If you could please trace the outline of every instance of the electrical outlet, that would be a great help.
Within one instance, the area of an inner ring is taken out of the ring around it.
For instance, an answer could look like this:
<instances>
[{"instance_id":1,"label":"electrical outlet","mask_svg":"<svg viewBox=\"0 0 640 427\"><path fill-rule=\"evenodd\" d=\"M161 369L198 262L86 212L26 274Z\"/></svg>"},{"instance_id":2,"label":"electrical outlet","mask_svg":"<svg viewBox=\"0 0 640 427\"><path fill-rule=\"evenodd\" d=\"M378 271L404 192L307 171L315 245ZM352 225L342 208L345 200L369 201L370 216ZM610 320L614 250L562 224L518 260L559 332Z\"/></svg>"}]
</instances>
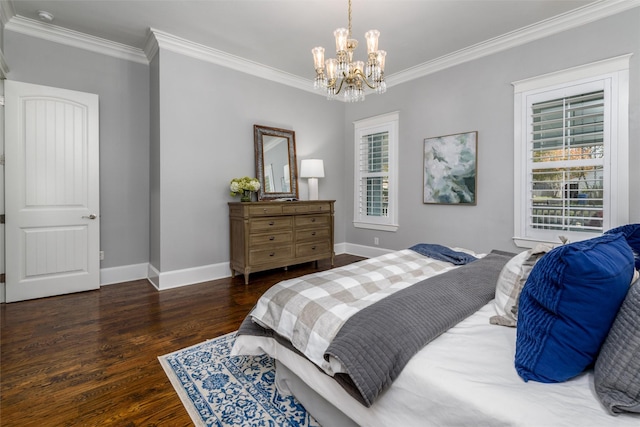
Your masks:
<instances>
[{"instance_id":1,"label":"electrical outlet","mask_svg":"<svg viewBox=\"0 0 640 427\"><path fill-rule=\"evenodd\" d=\"M100 251L99 253L99 257L101 261L104 260L104 251Z\"/></svg>"},{"instance_id":2,"label":"electrical outlet","mask_svg":"<svg viewBox=\"0 0 640 427\"><path fill-rule=\"evenodd\" d=\"M378 237L374 237L374 243L375 245L379 245L379 239Z\"/></svg>"}]
</instances>

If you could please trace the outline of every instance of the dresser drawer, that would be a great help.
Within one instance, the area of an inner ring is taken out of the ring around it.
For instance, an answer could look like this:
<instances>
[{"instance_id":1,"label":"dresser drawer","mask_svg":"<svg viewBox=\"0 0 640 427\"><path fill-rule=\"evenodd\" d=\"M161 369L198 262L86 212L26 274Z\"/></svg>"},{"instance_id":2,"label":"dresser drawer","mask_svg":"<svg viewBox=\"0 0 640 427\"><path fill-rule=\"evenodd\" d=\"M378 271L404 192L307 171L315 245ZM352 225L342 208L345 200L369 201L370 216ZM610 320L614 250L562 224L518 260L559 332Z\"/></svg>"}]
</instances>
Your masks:
<instances>
[{"instance_id":1,"label":"dresser drawer","mask_svg":"<svg viewBox=\"0 0 640 427\"><path fill-rule=\"evenodd\" d=\"M260 245L275 245L291 243L293 240L293 233L290 231L280 231L274 230L274 233L262 234L251 234L249 237L249 244L252 249Z\"/></svg>"},{"instance_id":2,"label":"dresser drawer","mask_svg":"<svg viewBox=\"0 0 640 427\"><path fill-rule=\"evenodd\" d=\"M331 251L330 244L325 241L323 242L318 242L300 243L296 245L296 257L300 257L319 256L319 257L326 256L331 256Z\"/></svg>"},{"instance_id":3,"label":"dresser drawer","mask_svg":"<svg viewBox=\"0 0 640 427\"><path fill-rule=\"evenodd\" d=\"M331 203L298 203L300 204L283 205L283 213L288 214L313 213L318 213L322 212L331 213Z\"/></svg>"},{"instance_id":4,"label":"dresser drawer","mask_svg":"<svg viewBox=\"0 0 640 427\"><path fill-rule=\"evenodd\" d=\"M305 204L293 204L289 205L286 205L282 207L284 215L285 214L294 214L305 213L309 212L310 206Z\"/></svg>"},{"instance_id":5,"label":"dresser drawer","mask_svg":"<svg viewBox=\"0 0 640 427\"><path fill-rule=\"evenodd\" d=\"M292 261L294 257L293 249L293 245L286 245L284 246L277 246L272 248L266 249L250 250L249 256L251 265L265 264L270 263L277 263L288 266L287 261Z\"/></svg>"},{"instance_id":6,"label":"dresser drawer","mask_svg":"<svg viewBox=\"0 0 640 427\"><path fill-rule=\"evenodd\" d=\"M321 240L325 240L330 237L330 231L329 227L323 227L321 228L312 228L300 230L296 230L296 241L304 241Z\"/></svg>"},{"instance_id":7,"label":"dresser drawer","mask_svg":"<svg viewBox=\"0 0 640 427\"><path fill-rule=\"evenodd\" d=\"M295 222L296 228L317 227L324 227L329 225L330 221L330 215L300 215L295 217Z\"/></svg>"},{"instance_id":8,"label":"dresser drawer","mask_svg":"<svg viewBox=\"0 0 640 427\"><path fill-rule=\"evenodd\" d=\"M330 213L331 211L331 203L314 203L316 204L309 205L309 212L321 212Z\"/></svg>"},{"instance_id":9,"label":"dresser drawer","mask_svg":"<svg viewBox=\"0 0 640 427\"><path fill-rule=\"evenodd\" d=\"M282 205L272 205L267 202L263 202L258 206L249 206L248 211L250 216L254 216L275 215L282 214L283 210Z\"/></svg>"},{"instance_id":10,"label":"dresser drawer","mask_svg":"<svg viewBox=\"0 0 640 427\"><path fill-rule=\"evenodd\" d=\"M266 232L270 230L287 229L291 229L292 225L292 217L272 217L268 218L256 218L250 221L250 233Z\"/></svg>"}]
</instances>

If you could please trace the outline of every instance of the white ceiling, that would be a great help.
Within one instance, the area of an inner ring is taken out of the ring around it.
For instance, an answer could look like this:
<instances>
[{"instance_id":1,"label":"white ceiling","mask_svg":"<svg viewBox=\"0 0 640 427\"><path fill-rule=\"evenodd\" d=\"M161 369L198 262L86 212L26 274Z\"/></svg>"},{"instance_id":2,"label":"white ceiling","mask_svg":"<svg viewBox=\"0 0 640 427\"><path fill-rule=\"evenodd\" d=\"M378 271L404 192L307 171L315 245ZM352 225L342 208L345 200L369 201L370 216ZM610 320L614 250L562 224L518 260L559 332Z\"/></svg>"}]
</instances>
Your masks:
<instances>
[{"instance_id":1,"label":"white ceiling","mask_svg":"<svg viewBox=\"0 0 640 427\"><path fill-rule=\"evenodd\" d=\"M143 49L151 28L307 79L314 77L311 50L314 46L325 46L328 57L336 55L332 32L339 27L347 27L347 0L37 0L8 0L9 20L32 21L42 29L46 26L38 21L37 11L44 10L54 14L53 25L137 48ZM364 33L371 28L381 31L379 46L388 52L386 75L392 75L515 31L541 22L573 15L621 0L352 0L353 36L361 42L355 56L364 60L366 52Z\"/></svg>"}]
</instances>

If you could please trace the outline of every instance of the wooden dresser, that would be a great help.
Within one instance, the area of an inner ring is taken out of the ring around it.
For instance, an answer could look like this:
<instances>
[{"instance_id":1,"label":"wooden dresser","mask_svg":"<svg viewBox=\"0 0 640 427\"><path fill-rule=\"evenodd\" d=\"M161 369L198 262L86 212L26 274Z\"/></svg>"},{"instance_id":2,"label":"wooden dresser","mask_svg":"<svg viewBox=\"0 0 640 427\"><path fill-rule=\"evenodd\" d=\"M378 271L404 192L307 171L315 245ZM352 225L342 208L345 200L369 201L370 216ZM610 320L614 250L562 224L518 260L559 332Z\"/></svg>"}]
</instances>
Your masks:
<instances>
[{"instance_id":1,"label":"wooden dresser","mask_svg":"<svg viewBox=\"0 0 640 427\"><path fill-rule=\"evenodd\" d=\"M334 266L334 200L318 200L316 201L296 201L278 202L274 201L252 202L229 202L230 232L230 266L233 278L237 272L244 274L245 284L249 283L249 273L329 258Z\"/></svg>"}]
</instances>

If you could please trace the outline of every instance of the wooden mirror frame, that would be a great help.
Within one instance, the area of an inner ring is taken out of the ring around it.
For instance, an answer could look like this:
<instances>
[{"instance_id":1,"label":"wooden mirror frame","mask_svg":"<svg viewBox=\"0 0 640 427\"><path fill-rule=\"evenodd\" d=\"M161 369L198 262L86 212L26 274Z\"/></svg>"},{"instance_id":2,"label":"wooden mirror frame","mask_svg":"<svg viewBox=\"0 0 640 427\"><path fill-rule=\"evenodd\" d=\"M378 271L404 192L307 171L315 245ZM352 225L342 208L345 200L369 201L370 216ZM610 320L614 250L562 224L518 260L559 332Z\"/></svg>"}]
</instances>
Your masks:
<instances>
[{"instance_id":1,"label":"wooden mirror frame","mask_svg":"<svg viewBox=\"0 0 640 427\"><path fill-rule=\"evenodd\" d=\"M255 168L256 176L259 181L261 186L259 191L257 192L258 200L289 199L298 199L298 180L295 139L295 132L291 130L282 129L258 125L254 125L254 136ZM287 140L287 144L288 158L290 191L270 192L265 191L266 185L265 169L264 160L265 156L264 149L264 136L280 137Z\"/></svg>"}]
</instances>

